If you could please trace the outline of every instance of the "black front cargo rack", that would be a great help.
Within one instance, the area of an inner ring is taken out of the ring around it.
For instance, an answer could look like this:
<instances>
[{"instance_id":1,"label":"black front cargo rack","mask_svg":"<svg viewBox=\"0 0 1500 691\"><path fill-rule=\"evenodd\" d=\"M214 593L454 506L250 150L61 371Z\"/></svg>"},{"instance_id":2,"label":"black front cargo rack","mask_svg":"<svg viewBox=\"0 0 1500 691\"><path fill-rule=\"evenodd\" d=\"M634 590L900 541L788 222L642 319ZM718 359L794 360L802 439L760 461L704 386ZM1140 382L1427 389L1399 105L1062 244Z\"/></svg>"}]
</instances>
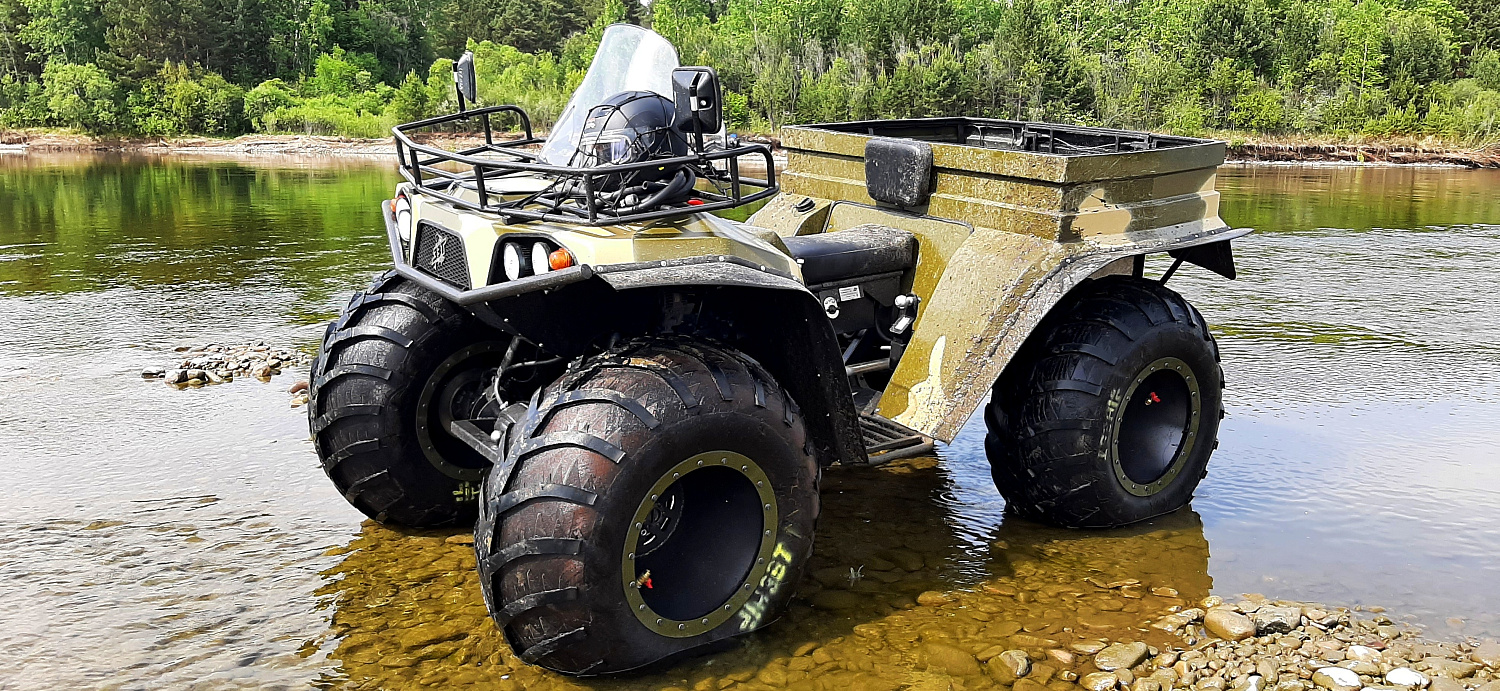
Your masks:
<instances>
[{"instance_id":1,"label":"black front cargo rack","mask_svg":"<svg viewBox=\"0 0 1500 691\"><path fill-rule=\"evenodd\" d=\"M393 128L401 174L418 192L468 210L497 214L507 222L524 221L562 222L597 226L633 223L737 207L771 197L778 192L771 149L763 144L738 145L684 156L615 165L572 167L541 163L534 152L523 150L546 141L534 135L528 115L518 106L504 105L474 109L400 125ZM667 166L685 166L714 187L715 191L695 189L683 203L647 211L617 214L597 203L596 182L603 177ZM582 200L546 203L534 201L535 194L509 200L487 190L486 180L519 172L552 178L557 185L569 180L582 189ZM453 152L414 141L409 134L416 130L475 120L483 126L485 144ZM501 114L518 117L524 137L497 142L490 119ZM767 171L764 180L739 176L741 157L758 155ZM472 184L477 194L477 202L455 194L456 188ZM441 168L441 164L459 164L467 168L458 172ZM723 161L727 170L721 170L713 164ZM744 186L759 188L748 193Z\"/></svg>"}]
</instances>

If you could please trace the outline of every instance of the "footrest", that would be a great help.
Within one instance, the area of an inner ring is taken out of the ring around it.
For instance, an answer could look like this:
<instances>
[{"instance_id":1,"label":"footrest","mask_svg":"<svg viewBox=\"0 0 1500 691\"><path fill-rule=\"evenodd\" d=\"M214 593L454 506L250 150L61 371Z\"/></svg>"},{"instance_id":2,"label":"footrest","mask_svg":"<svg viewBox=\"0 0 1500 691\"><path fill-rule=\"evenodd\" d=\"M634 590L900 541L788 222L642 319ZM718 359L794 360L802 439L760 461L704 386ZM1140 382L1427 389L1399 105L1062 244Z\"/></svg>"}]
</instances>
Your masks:
<instances>
[{"instance_id":1,"label":"footrest","mask_svg":"<svg viewBox=\"0 0 1500 691\"><path fill-rule=\"evenodd\" d=\"M860 419L864 444L871 464L883 463L898 459L931 454L935 449L934 439L875 413L861 413Z\"/></svg>"}]
</instances>

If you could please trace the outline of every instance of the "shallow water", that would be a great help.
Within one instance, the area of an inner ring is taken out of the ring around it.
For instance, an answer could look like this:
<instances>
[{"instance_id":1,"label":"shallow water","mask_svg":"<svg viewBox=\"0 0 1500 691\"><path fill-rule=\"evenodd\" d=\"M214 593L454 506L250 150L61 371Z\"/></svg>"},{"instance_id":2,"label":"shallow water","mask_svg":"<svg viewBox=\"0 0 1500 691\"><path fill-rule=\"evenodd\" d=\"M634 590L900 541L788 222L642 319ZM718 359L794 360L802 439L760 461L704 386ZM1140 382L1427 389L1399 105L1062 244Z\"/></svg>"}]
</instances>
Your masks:
<instances>
[{"instance_id":1,"label":"shallow water","mask_svg":"<svg viewBox=\"0 0 1500 691\"><path fill-rule=\"evenodd\" d=\"M308 442L303 411L288 407L290 376L180 391L135 377L142 366L170 364L176 345L255 340L311 346L323 322L385 259L376 204L396 178L383 162L0 156L0 481L0 688L120 687L402 686L473 681L530 688L575 685L511 661L484 613L462 534L405 534L362 523L323 477ZM1172 282L1216 325L1230 385L1220 447L1192 510L1123 531L1068 533L1008 519L989 480L977 418L937 459L828 473L814 569L789 616L738 648L684 663L659 676L586 686L721 688L741 682L860 688L929 687L950 681L929 668L952 647L977 654L998 644L1041 649L1083 638L1166 640L1139 628L1151 615L1179 601L1247 592L1345 605L1382 605L1443 635L1500 635L1500 511L1500 300L1494 288L1500 264L1500 173L1446 169L1256 167L1225 169L1223 218L1261 231L1235 244L1242 278L1228 283L1188 266ZM949 604L916 606L924 591L947 593Z\"/></svg>"}]
</instances>

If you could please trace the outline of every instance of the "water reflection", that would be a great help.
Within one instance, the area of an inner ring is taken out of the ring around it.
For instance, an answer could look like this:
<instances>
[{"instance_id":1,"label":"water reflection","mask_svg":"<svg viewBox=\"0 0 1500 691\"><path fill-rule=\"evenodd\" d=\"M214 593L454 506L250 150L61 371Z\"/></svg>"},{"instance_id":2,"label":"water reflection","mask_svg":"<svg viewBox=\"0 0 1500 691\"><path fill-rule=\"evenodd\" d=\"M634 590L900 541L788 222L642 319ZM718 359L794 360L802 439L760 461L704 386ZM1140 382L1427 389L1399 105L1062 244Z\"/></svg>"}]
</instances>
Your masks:
<instances>
[{"instance_id":1,"label":"water reflection","mask_svg":"<svg viewBox=\"0 0 1500 691\"><path fill-rule=\"evenodd\" d=\"M271 159L236 161L124 156L0 157L0 418L0 650L0 687L119 687L399 686L474 678L493 686L717 687L743 683L881 688L948 684L933 669L1017 640L1035 650L1091 636L1154 638L1140 624L1173 598L1119 582L1176 589L1181 600L1251 591L1341 605L1377 604L1432 625L1435 635L1500 635L1500 512L1500 295L1493 288L1500 263L1500 170L1230 168L1220 178L1225 219L1260 231L1235 245L1242 279L1228 283L1187 266L1172 280L1217 326L1229 384L1221 446L1191 511L1122 533L1065 532L1005 520L982 450L983 424L974 420L937 461L829 473L815 568L788 618L734 650L690 661L661 675L626 681L575 683L511 664L481 607L466 545L364 525L320 474L301 410L287 408L286 378L179 391L136 377L140 367L170 363L176 345L257 340L307 346L347 296L387 262L375 206L396 178L385 161Z\"/></svg>"},{"instance_id":2,"label":"water reflection","mask_svg":"<svg viewBox=\"0 0 1500 691\"><path fill-rule=\"evenodd\" d=\"M1166 634L1142 625L1168 608L1209 594L1209 552L1200 517L1189 509L1130 529L1099 532L1065 531L973 511L955 496L955 480L936 459L914 459L874 470L834 470L825 476L823 516L810 572L786 617L728 651L696 658L655 674L616 680L568 680L522 664L511 656L481 604L469 537L465 534L396 531L367 523L318 594L333 606L330 657L339 667L322 678L328 685L453 686L482 682L502 688L546 689L729 688L742 684L818 688L890 689L953 682L970 687L990 686L980 664L1006 648L1023 648L1051 666L1050 674L1095 672L1086 659L1067 650L1070 643L1108 638L1166 643ZM1066 681L1056 691L1075 688Z\"/></svg>"}]
</instances>

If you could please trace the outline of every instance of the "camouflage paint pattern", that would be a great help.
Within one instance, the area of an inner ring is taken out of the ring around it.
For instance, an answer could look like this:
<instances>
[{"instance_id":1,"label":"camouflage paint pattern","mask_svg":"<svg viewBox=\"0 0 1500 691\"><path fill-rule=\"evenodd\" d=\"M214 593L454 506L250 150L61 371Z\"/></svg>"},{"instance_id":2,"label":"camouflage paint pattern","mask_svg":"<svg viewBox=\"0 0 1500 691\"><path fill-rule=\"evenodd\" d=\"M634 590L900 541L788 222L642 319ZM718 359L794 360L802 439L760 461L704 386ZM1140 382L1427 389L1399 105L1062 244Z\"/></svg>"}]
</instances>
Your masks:
<instances>
[{"instance_id":1,"label":"camouflage paint pattern","mask_svg":"<svg viewBox=\"0 0 1500 691\"><path fill-rule=\"evenodd\" d=\"M926 206L902 210L876 202L866 194L863 153L868 136L793 126L782 131L788 166L780 178L783 192L749 221L785 236L837 231L863 223L877 223L913 232L919 243L919 261L911 290L922 299L912 339L878 405L880 414L937 438L950 441L989 392L990 387L1037 323L1069 290L1094 273L1119 271L1119 258L1219 240L1237 234L1219 219L1215 174L1224 157L1224 144L1211 142L1157 150L1089 156L1065 156L932 142L935 171L933 193Z\"/></svg>"}]
</instances>

